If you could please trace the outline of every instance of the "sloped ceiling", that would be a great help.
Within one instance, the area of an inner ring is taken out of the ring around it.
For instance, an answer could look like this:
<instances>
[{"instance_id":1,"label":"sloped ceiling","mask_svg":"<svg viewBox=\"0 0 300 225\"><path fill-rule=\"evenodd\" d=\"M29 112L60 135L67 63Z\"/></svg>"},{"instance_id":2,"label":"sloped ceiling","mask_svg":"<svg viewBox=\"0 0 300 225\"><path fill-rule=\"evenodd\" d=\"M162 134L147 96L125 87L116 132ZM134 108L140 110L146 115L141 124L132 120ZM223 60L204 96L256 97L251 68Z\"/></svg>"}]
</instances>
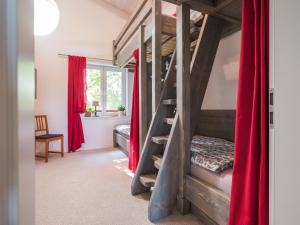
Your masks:
<instances>
[{"instance_id":1,"label":"sloped ceiling","mask_svg":"<svg viewBox=\"0 0 300 225\"><path fill-rule=\"evenodd\" d=\"M137 6L138 4L141 0L94 0L97 2L101 4L101 3L105 3L110 5L121 11L126 14L131 15L131 14Z\"/></svg>"},{"instance_id":2,"label":"sloped ceiling","mask_svg":"<svg viewBox=\"0 0 300 225\"><path fill-rule=\"evenodd\" d=\"M143 0L91 0L104 7L113 12L117 14L125 19L128 19L133 12L141 2ZM176 11L176 6L173 4L166 2L162 2L162 13L168 15L173 15Z\"/></svg>"}]
</instances>

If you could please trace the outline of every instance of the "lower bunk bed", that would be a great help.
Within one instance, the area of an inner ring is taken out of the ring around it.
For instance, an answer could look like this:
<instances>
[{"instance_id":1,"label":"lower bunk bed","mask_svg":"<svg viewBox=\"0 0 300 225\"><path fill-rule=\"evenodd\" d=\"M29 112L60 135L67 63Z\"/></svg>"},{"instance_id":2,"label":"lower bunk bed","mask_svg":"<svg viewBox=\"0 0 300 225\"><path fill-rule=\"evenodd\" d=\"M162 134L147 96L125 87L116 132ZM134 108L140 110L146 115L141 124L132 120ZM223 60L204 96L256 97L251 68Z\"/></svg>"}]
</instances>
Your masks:
<instances>
[{"instance_id":1,"label":"lower bunk bed","mask_svg":"<svg viewBox=\"0 0 300 225\"><path fill-rule=\"evenodd\" d=\"M235 114L235 110L204 110L201 115L199 126L197 133L193 138L190 151L191 161L190 174L186 176L186 181L184 191L185 198L191 203L191 211L206 225L225 225L228 223L230 199L232 180L232 170L234 155L234 136Z\"/></svg>"},{"instance_id":2,"label":"lower bunk bed","mask_svg":"<svg viewBox=\"0 0 300 225\"><path fill-rule=\"evenodd\" d=\"M130 148L130 125L126 124L127 125L119 125L114 128L113 133L113 143L115 148L119 148L126 156L128 156Z\"/></svg>"}]
</instances>

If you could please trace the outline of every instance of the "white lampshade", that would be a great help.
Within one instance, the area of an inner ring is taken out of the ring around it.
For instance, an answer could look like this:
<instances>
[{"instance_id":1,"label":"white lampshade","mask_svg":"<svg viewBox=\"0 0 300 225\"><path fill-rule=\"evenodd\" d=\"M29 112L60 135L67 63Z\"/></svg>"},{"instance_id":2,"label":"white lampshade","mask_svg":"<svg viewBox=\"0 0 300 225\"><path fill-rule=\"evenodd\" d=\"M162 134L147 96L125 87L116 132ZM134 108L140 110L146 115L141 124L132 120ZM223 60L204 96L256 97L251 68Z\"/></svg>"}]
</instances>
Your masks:
<instances>
[{"instance_id":1,"label":"white lampshade","mask_svg":"<svg viewBox=\"0 0 300 225\"><path fill-rule=\"evenodd\" d=\"M44 36L49 34L55 30L58 25L59 21L59 10L55 0L35 0L34 3L34 34L37 36Z\"/></svg>"},{"instance_id":2,"label":"white lampshade","mask_svg":"<svg viewBox=\"0 0 300 225\"><path fill-rule=\"evenodd\" d=\"M94 106L99 106L99 101L93 101L92 104Z\"/></svg>"}]
</instances>

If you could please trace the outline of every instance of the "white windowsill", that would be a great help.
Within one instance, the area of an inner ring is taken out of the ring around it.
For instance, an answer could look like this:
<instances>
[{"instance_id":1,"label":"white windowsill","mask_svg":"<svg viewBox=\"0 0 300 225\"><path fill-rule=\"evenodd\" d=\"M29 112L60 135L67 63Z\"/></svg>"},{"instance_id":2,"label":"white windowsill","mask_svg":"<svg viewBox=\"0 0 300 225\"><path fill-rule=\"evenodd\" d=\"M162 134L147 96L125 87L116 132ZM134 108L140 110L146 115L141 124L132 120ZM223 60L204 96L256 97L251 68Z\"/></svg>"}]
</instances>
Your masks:
<instances>
[{"instance_id":1,"label":"white windowsill","mask_svg":"<svg viewBox=\"0 0 300 225\"><path fill-rule=\"evenodd\" d=\"M109 115L102 115L95 117L96 116L86 117L84 115L80 117L82 118L80 119L85 120L94 120L109 119L121 120L124 119L122 120L126 119L130 119L130 116L125 116Z\"/></svg>"}]
</instances>

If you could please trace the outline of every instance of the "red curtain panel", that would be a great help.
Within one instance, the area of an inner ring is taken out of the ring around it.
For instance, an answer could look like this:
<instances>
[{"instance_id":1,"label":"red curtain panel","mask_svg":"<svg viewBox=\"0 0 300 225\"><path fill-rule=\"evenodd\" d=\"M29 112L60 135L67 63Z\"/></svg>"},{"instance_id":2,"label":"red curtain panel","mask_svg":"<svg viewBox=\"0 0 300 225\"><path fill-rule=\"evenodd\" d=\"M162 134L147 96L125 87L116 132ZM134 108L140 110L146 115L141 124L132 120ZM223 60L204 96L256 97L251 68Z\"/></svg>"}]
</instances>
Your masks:
<instances>
[{"instance_id":1,"label":"red curtain panel","mask_svg":"<svg viewBox=\"0 0 300 225\"><path fill-rule=\"evenodd\" d=\"M243 0L242 15L242 29L241 52L239 77L236 122L235 151L235 155L233 171L233 178L230 209L230 214L229 225L269 225L269 190L268 186L269 180L268 174L269 168L269 160L268 108L269 76L269 0Z\"/></svg>"},{"instance_id":2,"label":"red curtain panel","mask_svg":"<svg viewBox=\"0 0 300 225\"><path fill-rule=\"evenodd\" d=\"M86 108L86 57L69 56L68 59L68 148L69 152L74 152L79 149L84 141L84 136L82 124L80 114L85 112Z\"/></svg>"},{"instance_id":3,"label":"red curtain panel","mask_svg":"<svg viewBox=\"0 0 300 225\"><path fill-rule=\"evenodd\" d=\"M129 169L135 172L138 164L139 158L139 50L137 50L139 49L135 50L133 54L135 62L134 69L134 78L133 89L132 106L131 123L130 138L130 142L129 163Z\"/></svg>"}]
</instances>

